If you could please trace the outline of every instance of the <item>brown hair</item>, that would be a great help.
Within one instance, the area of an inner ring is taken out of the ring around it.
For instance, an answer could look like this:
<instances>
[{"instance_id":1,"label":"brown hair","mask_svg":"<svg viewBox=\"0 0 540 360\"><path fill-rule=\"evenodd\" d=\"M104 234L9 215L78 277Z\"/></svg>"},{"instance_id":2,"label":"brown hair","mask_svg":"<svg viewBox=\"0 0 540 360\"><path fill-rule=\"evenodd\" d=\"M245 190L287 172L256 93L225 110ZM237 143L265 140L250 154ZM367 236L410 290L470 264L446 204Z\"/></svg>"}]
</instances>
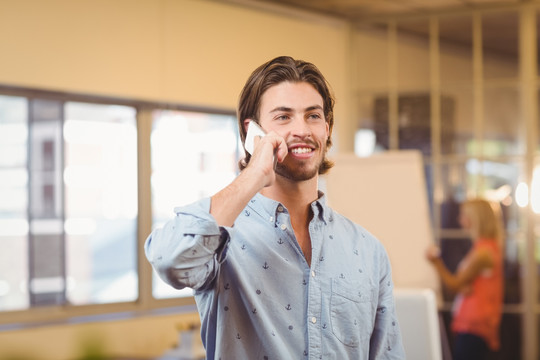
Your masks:
<instances>
[{"instance_id":1,"label":"brown hair","mask_svg":"<svg viewBox=\"0 0 540 360\"><path fill-rule=\"evenodd\" d=\"M329 85L325 78L315 65L302 60L296 60L288 56L282 56L273 59L255 69L248 79L240 95L237 113L239 130L242 143L244 144L246 136L246 130L244 126L244 120L251 119L259 123L259 114L261 99L266 90L283 82L305 82L313 86L321 96L323 101L325 121L329 124L329 136L326 142L327 150L332 146L331 135L334 121L333 110L335 100ZM319 174L324 174L333 166L333 162L330 161L325 157L319 169ZM243 170L249 162L251 156L246 151L245 156L239 163L240 170Z\"/></svg>"}]
</instances>

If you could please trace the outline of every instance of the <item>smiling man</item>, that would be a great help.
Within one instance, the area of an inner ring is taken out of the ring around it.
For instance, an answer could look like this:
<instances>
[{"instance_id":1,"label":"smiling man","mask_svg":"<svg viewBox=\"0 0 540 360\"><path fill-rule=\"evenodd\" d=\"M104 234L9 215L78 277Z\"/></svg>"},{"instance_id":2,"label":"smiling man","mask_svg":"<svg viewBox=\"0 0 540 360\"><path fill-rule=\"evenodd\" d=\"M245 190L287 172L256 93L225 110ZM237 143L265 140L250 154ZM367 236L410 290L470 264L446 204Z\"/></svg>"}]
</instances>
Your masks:
<instances>
[{"instance_id":1,"label":"smiling man","mask_svg":"<svg viewBox=\"0 0 540 360\"><path fill-rule=\"evenodd\" d=\"M240 96L238 115L241 139L245 141L249 122L254 121L266 131L265 137L255 137L253 155L248 153L240 163L241 173L232 183L213 196L175 210L176 216L161 229L156 229L148 238L145 245L146 256L163 280L178 289L192 287L201 318L201 333L208 359L405 359L394 306L392 277L388 257L380 242L364 229L326 206L325 194L318 190L318 177L333 166L326 156L331 143L334 99L325 78L313 64L288 57L278 57L262 65L251 74Z\"/></svg>"}]
</instances>

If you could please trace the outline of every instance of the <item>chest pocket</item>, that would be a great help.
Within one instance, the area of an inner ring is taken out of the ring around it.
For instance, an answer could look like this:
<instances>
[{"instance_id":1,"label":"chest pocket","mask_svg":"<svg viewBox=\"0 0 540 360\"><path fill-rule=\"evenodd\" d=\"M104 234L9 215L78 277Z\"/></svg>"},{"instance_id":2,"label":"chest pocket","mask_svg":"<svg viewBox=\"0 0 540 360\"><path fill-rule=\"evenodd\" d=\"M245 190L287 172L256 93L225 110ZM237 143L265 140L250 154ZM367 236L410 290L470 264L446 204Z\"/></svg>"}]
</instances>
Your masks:
<instances>
[{"instance_id":1,"label":"chest pocket","mask_svg":"<svg viewBox=\"0 0 540 360\"><path fill-rule=\"evenodd\" d=\"M331 325L334 336L346 346L357 347L364 341L370 337L373 327L373 303L372 305L373 294L372 287L364 284L359 285L346 282L341 279L332 279L332 286L330 304Z\"/></svg>"}]
</instances>

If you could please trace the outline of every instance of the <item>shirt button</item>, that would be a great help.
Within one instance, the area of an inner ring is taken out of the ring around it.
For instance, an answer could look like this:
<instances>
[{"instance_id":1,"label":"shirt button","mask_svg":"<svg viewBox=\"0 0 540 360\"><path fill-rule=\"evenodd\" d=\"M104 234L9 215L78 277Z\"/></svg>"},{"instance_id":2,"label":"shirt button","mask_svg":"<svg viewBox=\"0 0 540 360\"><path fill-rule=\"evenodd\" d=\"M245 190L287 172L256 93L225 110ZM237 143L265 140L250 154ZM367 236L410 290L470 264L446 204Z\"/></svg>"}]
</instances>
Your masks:
<instances>
[{"instance_id":1,"label":"shirt button","mask_svg":"<svg viewBox=\"0 0 540 360\"><path fill-rule=\"evenodd\" d=\"M316 321L316 317L312 317L311 320L312 323L315 324L317 320Z\"/></svg>"},{"instance_id":2,"label":"shirt button","mask_svg":"<svg viewBox=\"0 0 540 360\"><path fill-rule=\"evenodd\" d=\"M281 224L280 228L283 230L286 230L287 229L287 225L285 224Z\"/></svg>"},{"instance_id":3,"label":"shirt button","mask_svg":"<svg viewBox=\"0 0 540 360\"><path fill-rule=\"evenodd\" d=\"M272 215L269 219L270 222L273 222L273 218Z\"/></svg>"},{"instance_id":4,"label":"shirt button","mask_svg":"<svg viewBox=\"0 0 540 360\"><path fill-rule=\"evenodd\" d=\"M280 204L277 209L279 213L280 212L283 212L284 209Z\"/></svg>"},{"instance_id":5,"label":"shirt button","mask_svg":"<svg viewBox=\"0 0 540 360\"><path fill-rule=\"evenodd\" d=\"M312 277L315 277L315 271L312 271L311 273Z\"/></svg>"}]
</instances>

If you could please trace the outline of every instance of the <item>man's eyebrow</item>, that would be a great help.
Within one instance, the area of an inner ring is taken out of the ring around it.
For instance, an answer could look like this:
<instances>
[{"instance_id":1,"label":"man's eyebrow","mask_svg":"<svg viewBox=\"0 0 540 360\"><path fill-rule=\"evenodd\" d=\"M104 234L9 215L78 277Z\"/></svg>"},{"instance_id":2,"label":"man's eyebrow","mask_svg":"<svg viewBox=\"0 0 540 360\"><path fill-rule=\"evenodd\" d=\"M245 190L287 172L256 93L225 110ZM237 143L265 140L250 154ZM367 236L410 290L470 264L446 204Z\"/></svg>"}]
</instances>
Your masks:
<instances>
[{"instance_id":1,"label":"man's eyebrow","mask_svg":"<svg viewBox=\"0 0 540 360\"><path fill-rule=\"evenodd\" d=\"M279 112L292 112L293 110L292 108L284 106L279 106L270 111L270 113ZM314 105L306 108L304 111L308 111L319 110L324 111L323 107L319 105Z\"/></svg>"},{"instance_id":2,"label":"man's eyebrow","mask_svg":"<svg viewBox=\"0 0 540 360\"><path fill-rule=\"evenodd\" d=\"M319 105L315 105L311 106L305 109L305 111L319 110L324 111L323 107Z\"/></svg>"},{"instance_id":3,"label":"man's eyebrow","mask_svg":"<svg viewBox=\"0 0 540 360\"><path fill-rule=\"evenodd\" d=\"M270 113L279 112L291 112L294 110L291 108L283 106L279 106L270 111Z\"/></svg>"}]
</instances>

